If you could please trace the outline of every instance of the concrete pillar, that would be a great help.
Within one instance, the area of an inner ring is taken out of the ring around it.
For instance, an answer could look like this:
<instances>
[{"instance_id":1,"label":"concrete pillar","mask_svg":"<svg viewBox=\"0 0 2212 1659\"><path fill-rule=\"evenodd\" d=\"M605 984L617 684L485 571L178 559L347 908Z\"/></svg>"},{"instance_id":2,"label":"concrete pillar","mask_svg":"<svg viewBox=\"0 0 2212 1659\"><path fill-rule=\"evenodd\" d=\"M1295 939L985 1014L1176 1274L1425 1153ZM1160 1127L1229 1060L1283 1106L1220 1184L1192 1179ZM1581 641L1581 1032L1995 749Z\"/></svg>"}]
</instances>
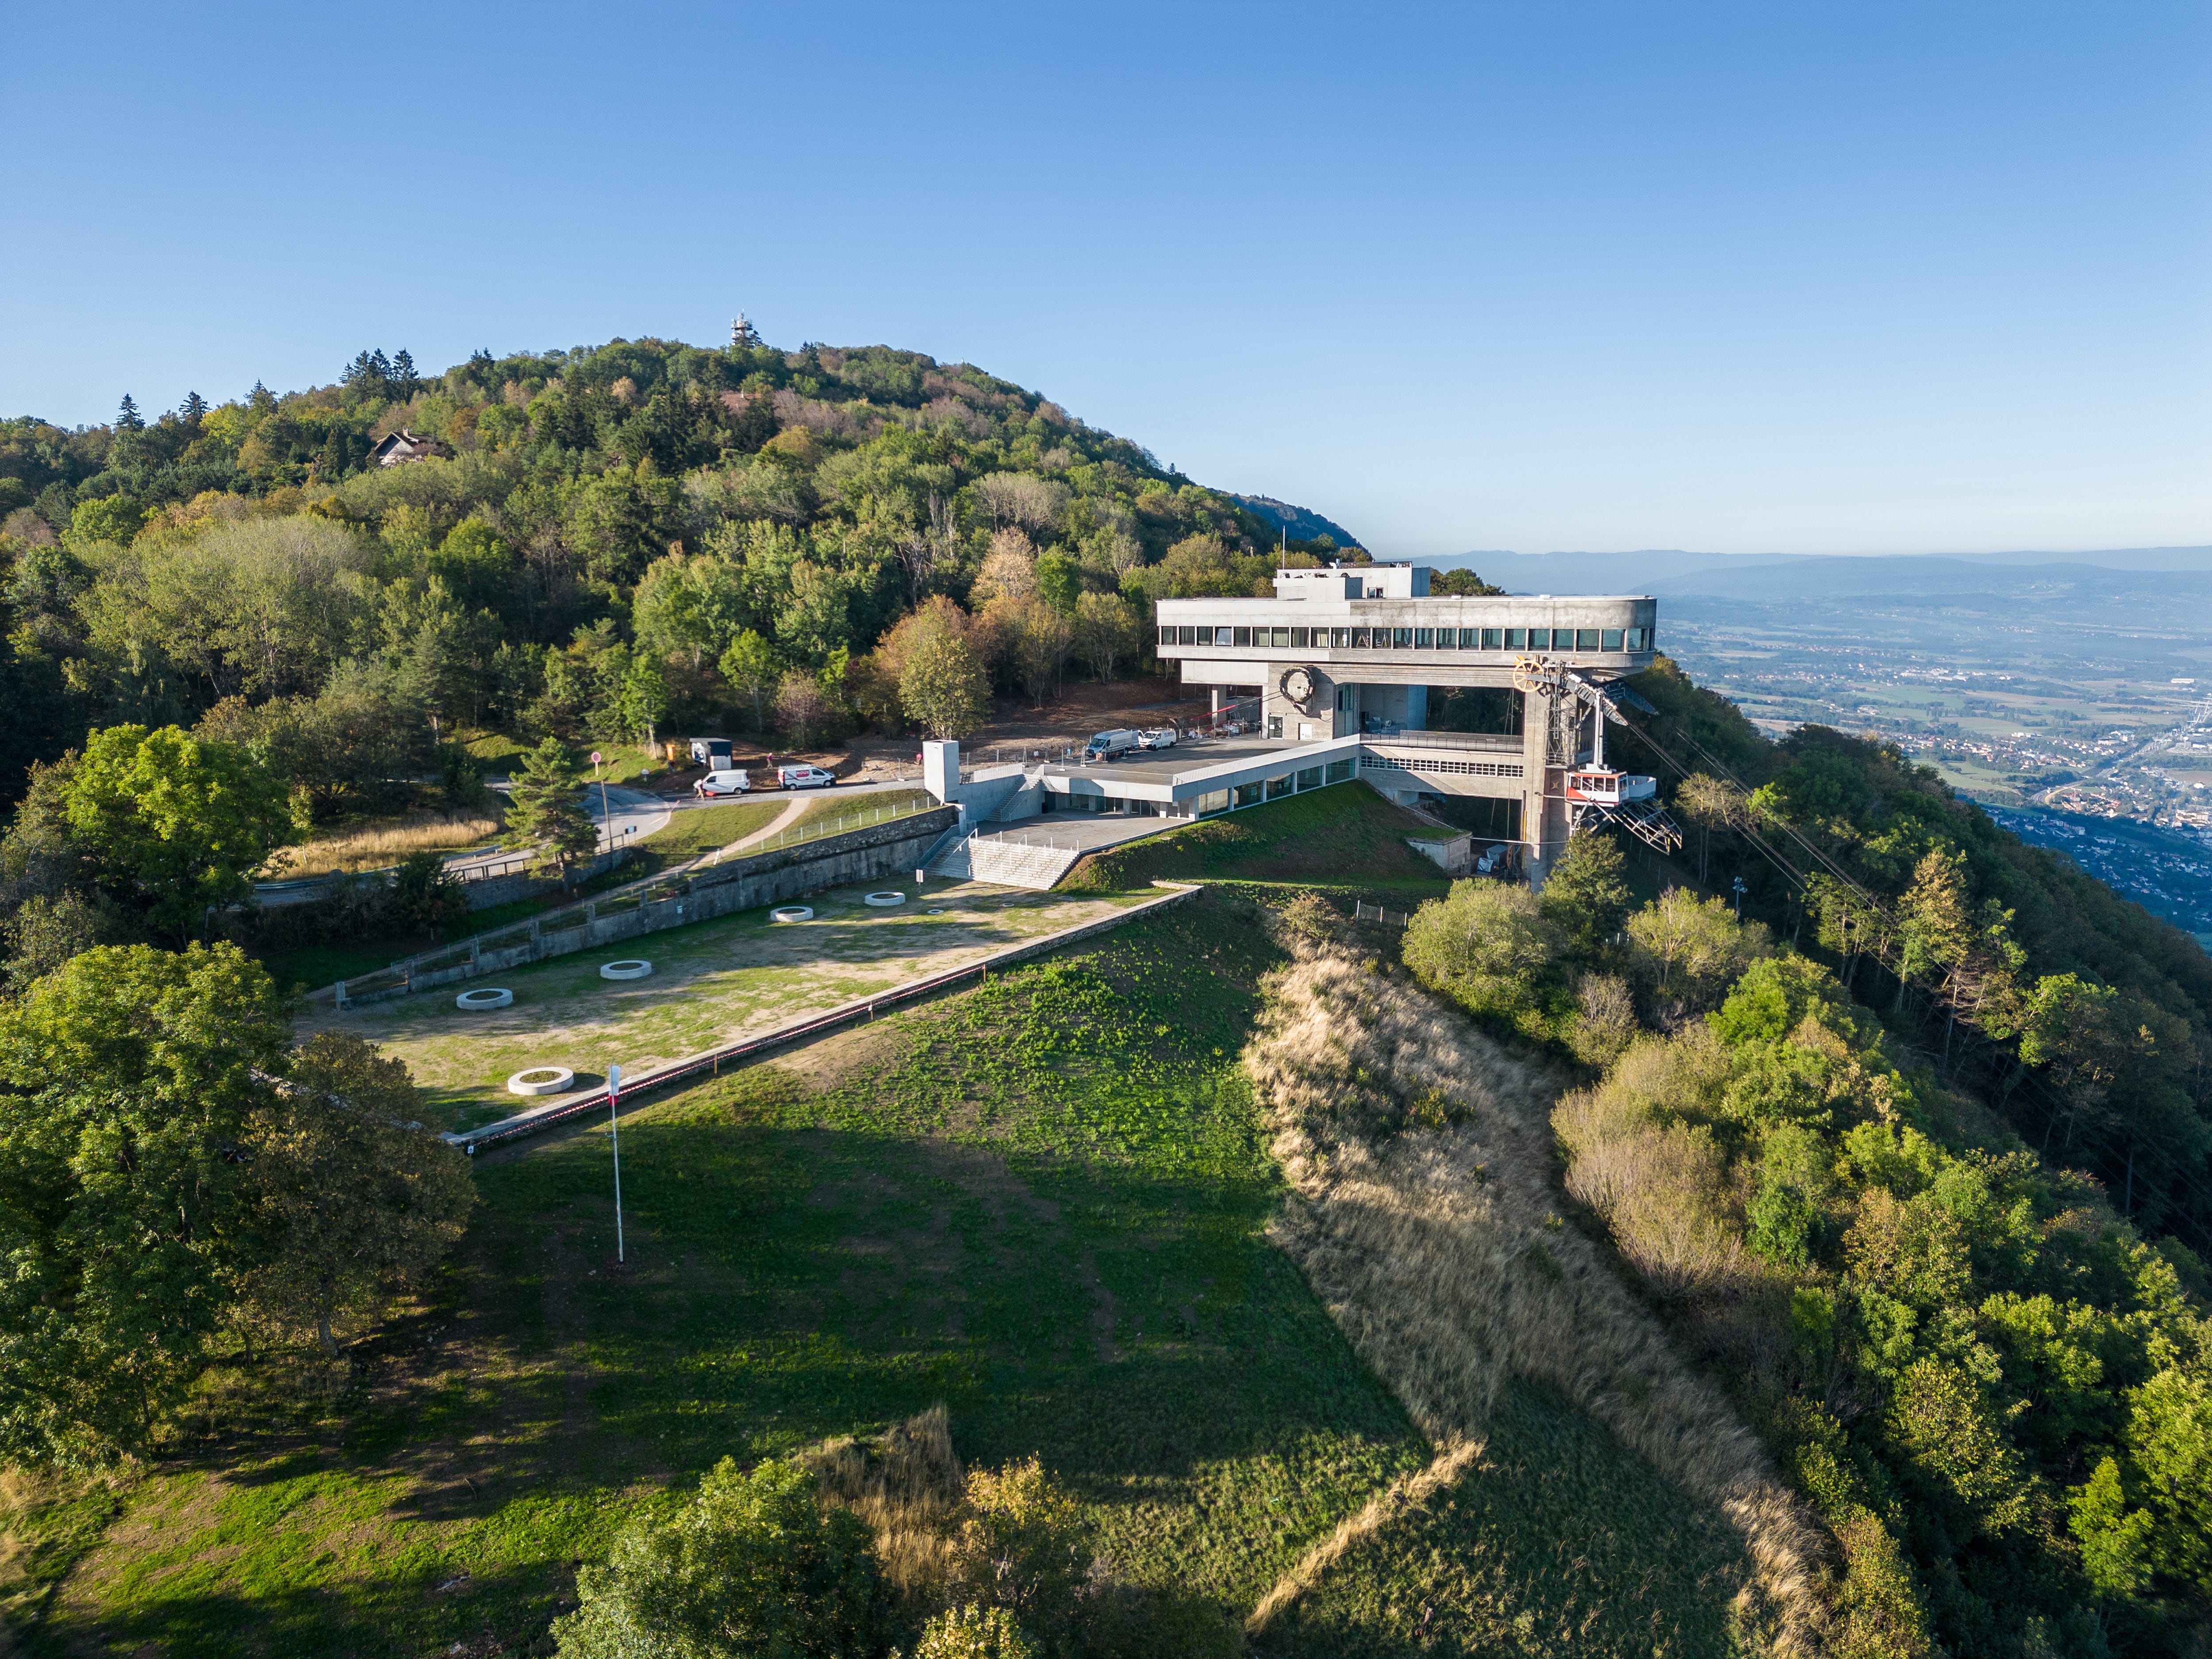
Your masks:
<instances>
[{"instance_id":1,"label":"concrete pillar","mask_svg":"<svg viewBox=\"0 0 2212 1659\"><path fill-rule=\"evenodd\" d=\"M1525 870L1531 890L1540 890L1556 857L1565 846L1568 835L1563 771L1551 765L1553 713L1549 696L1532 691L1521 693L1523 731L1522 831Z\"/></svg>"},{"instance_id":2,"label":"concrete pillar","mask_svg":"<svg viewBox=\"0 0 2212 1659\"><path fill-rule=\"evenodd\" d=\"M959 787L960 751L957 740L929 740L923 744L923 777L926 789L941 804L955 799Z\"/></svg>"}]
</instances>

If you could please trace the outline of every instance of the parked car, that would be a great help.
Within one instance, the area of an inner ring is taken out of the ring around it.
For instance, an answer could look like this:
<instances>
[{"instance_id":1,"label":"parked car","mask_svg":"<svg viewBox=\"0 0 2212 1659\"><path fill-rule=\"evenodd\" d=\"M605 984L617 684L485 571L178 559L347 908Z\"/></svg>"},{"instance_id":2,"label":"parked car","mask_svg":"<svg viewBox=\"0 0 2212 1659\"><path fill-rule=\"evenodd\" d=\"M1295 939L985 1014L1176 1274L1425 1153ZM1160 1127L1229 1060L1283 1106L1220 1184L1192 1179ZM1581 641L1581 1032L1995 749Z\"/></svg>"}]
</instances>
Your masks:
<instances>
[{"instance_id":1,"label":"parked car","mask_svg":"<svg viewBox=\"0 0 2212 1659\"><path fill-rule=\"evenodd\" d=\"M785 789L800 789L832 787L837 781L834 774L823 769L810 765L781 765L777 769L779 787Z\"/></svg>"},{"instance_id":2,"label":"parked car","mask_svg":"<svg viewBox=\"0 0 2212 1659\"><path fill-rule=\"evenodd\" d=\"M1114 729L1093 734L1086 744L1083 757L1085 763L1115 757L1133 751L1141 746L1139 733L1133 730Z\"/></svg>"},{"instance_id":3,"label":"parked car","mask_svg":"<svg viewBox=\"0 0 2212 1659\"><path fill-rule=\"evenodd\" d=\"M1139 733L1139 748L1149 750L1162 750L1175 747L1178 740L1178 734L1175 728L1164 726L1146 729Z\"/></svg>"},{"instance_id":4,"label":"parked car","mask_svg":"<svg viewBox=\"0 0 2212 1659\"><path fill-rule=\"evenodd\" d=\"M747 793L750 787L749 775L744 769L720 769L711 771L694 783L695 793L703 799Z\"/></svg>"}]
</instances>

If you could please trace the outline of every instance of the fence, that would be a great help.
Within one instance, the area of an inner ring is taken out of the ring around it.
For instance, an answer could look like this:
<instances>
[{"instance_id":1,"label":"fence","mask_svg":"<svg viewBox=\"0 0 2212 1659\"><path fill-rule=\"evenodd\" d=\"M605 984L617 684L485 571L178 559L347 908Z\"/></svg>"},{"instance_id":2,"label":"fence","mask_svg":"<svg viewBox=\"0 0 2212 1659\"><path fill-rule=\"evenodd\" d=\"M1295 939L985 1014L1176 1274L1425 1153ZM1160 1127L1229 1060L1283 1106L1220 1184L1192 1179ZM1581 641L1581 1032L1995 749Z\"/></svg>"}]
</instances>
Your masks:
<instances>
[{"instance_id":1,"label":"fence","mask_svg":"<svg viewBox=\"0 0 2212 1659\"><path fill-rule=\"evenodd\" d=\"M1388 926L1404 927L1409 924L1409 914L1402 912L1391 912L1378 905L1370 905L1362 902L1355 902L1355 920L1364 921L1374 921Z\"/></svg>"},{"instance_id":2,"label":"fence","mask_svg":"<svg viewBox=\"0 0 2212 1659\"><path fill-rule=\"evenodd\" d=\"M915 866L915 855L957 821L955 809L937 806L927 811L875 813L873 823L831 830L801 839L819 850L749 847L740 857L710 874L704 860L587 901L555 909L405 960L378 972L339 982L329 989L338 1006L381 1000L732 912L777 902L848 880L876 879Z\"/></svg>"},{"instance_id":3,"label":"fence","mask_svg":"<svg viewBox=\"0 0 2212 1659\"><path fill-rule=\"evenodd\" d=\"M831 818L826 816L805 821L763 841L745 842L736 850L736 856L748 857L838 835L934 810L939 804L925 791L917 791L887 805L859 809ZM708 855L695 867L713 867L733 849L726 848Z\"/></svg>"},{"instance_id":4,"label":"fence","mask_svg":"<svg viewBox=\"0 0 2212 1659\"><path fill-rule=\"evenodd\" d=\"M718 1074L723 1062L744 1059L897 1006L951 988L971 978L981 983L994 967L1004 967L1116 927L1140 915L1190 899L1200 890L1198 886L1156 883L1173 889L1158 899L997 952L979 962L915 981L778 1029L688 1057L653 1072L626 1079L619 1092L624 1097L705 1075ZM579 1098L469 1130L447 1133L441 1138L472 1156L481 1147L537 1133L558 1123L609 1108L609 1094L604 1087Z\"/></svg>"}]
</instances>

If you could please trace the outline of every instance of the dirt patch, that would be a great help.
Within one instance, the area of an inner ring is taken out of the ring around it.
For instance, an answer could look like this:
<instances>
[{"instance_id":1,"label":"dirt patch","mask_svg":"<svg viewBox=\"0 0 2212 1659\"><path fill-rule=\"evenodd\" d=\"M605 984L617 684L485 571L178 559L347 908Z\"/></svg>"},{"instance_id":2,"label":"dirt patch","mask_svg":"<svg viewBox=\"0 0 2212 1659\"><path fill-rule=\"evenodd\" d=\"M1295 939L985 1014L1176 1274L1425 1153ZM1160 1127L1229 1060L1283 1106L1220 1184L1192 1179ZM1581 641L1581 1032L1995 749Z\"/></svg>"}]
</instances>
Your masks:
<instances>
[{"instance_id":1,"label":"dirt patch","mask_svg":"<svg viewBox=\"0 0 2212 1659\"><path fill-rule=\"evenodd\" d=\"M778 1054L777 1064L814 1092L828 1092L858 1079L883 1073L905 1055L909 1040L897 1027L888 1024L871 1024L850 1027L799 1048L787 1048Z\"/></svg>"}]
</instances>

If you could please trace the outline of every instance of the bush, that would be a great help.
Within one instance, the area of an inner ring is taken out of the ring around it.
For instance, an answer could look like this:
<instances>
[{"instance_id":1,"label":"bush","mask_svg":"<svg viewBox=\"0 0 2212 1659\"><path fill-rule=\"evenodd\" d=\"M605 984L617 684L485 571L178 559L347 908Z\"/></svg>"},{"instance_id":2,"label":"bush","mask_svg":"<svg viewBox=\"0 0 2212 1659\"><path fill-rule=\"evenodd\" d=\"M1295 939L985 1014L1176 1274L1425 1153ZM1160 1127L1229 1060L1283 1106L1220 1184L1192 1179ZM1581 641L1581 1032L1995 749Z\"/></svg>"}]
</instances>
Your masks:
<instances>
[{"instance_id":1,"label":"bush","mask_svg":"<svg viewBox=\"0 0 2212 1659\"><path fill-rule=\"evenodd\" d=\"M970 1605L941 1613L927 1625L914 1651L914 1659L1038 1659L1040 1650L1027 1638L1012 1615L1004 1609Z\"/></svg>"},{"instance_id":2,"label":"bush","mask_svg":"<svg viewBox=\"0 0 2212 1659\"><path fill-rule=\"evenodd\" d=\"M749 1659L755 1655L855 1656L883 1654L888 1647L888 1598L871 1552L869 1529L848 1510L819 1503L816 1476L792 1463L769 1460L748 1474L725 1457L689 1501L643 1516L622 1533L605 1566L583 1568L577 1579L580 1607L552 1627L562 1659L641 1659L647 1655L695 1659Z\"/></svg>"},{"instance_id":3,"label":"bush","mask_svg":"<svg viewBox=\"0 0 2212 1659\"><path fill-rule=\"evenodd\" d=\"M1424 902L1413 916L1403 939L1402 960L1425 986L1449 996L1474 1012L1512 1016L1535 1005L1539 981L1560 949L1554 929L1540 915L1536 900L1522 887L1498 882L1466 879L1455 883L1447 898Z\"/></svg>"}]
</instances>

